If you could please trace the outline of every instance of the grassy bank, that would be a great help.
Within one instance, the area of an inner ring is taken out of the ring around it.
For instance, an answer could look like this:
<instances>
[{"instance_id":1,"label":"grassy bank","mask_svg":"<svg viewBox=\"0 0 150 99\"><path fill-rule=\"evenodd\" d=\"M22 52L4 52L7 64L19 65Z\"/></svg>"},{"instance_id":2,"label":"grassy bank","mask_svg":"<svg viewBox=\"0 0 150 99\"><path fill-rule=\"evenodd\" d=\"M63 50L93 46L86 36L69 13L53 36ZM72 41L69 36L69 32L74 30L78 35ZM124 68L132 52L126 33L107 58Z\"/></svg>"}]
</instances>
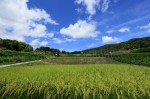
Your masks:
<instances>
[{"instance_id":1,"label":"grassy bank","mask_svg":"<svg viewBox=\"0 0 150 99\"><path fill-rule=\"evenodd\" d=\"M85 65L36 65L34 62L34 65L28 66L25 65L21 66L12 67L6 68L0 68L0 98L5 99L59 99L113 99L149 99L150 95L150 68L146 67L134 66L136 65L117 64Z\"/></svg>"},{"instance_id":2,"label":"grassy bank","mask_svg":"<svg viewBox=\"0 0 150 99\"><path fill-rule=\"evenodd\" d=\"M21 62L32 61L47 58L43 55L35 54L36 53L30 52L22 52L14 51L4 50L0 50L0 65L4 64L8 64Z\"/></svg>"},{"instance_id":3,"label":"grassy bank","mask_svg":"<svg viewBox=\"0 0 150 99\"><path fill-rule=\"evenodd\" d=\"M119 54L117 55L107 56L119 62L124 63L133 64L138 65L142 65L149 66L150 68L150 53L131 53L127 54Z\"/></svg>"}]
</instances>

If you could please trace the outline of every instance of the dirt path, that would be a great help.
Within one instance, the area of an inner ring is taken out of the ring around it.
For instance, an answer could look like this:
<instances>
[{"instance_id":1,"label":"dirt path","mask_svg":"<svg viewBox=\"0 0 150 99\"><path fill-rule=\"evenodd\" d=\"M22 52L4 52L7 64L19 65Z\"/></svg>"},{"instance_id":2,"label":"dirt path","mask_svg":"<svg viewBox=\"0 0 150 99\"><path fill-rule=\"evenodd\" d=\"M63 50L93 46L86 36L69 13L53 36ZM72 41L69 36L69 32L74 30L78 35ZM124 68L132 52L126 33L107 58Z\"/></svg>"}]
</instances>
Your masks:
<instances>
[{"instance_id":1,"label":"dirt path","mask_svg":"<svg viewBox=\"0 0 150 99\"><path fill-rule=\"evenodd\" d=\"M37 62L41 61L43 60L38 60L34 61L24 62L12 64L6 65L1 65L0 68L8 67L16 65L20 65L24 64Z\"/></svg>"}]
</instances>

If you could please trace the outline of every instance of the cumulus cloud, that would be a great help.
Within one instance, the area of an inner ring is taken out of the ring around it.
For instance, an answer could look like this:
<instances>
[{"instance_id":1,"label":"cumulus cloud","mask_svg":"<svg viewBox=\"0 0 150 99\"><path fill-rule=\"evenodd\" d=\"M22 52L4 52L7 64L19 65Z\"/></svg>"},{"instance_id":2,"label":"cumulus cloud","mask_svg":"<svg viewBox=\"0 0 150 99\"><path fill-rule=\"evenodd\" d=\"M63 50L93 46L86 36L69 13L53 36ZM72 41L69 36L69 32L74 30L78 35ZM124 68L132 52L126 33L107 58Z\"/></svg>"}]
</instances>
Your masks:
<instances>
[{"instance_id":1,"label":"cumulus cloud","mask_svg":"<svg viewBox=\"0 0 150 99\"><path fill-rule=\"evenodd\" d=\"M110 1L111 0L75 0L75 3L78 4L82 5L86 7L86 11L89 15L90 13L90 16L92 16L96 14L96 10L101 10L102 13L103 11L103 13L107 11L109 7Z\"/></svg>"},{"instance_id":2,"label":"cumulus cloud","mask_svg":"<svg viewBox=\"0 0 150 99\"><path fill-rule=\"evenodd\" d=\"M35 38L39 37L43 37L46 36L47 32L46 24L58 25L58 23L51 18L51 17L45 10L36 8L29 8L27 4L28 0L1 0L0 3L0 34L1 38L14 39L21 41L25 41L25 37L28 36Z\"/></svg>"},{"instance_id":3,"label":"cumulus cloud","mask_svg":"<svg viewBox=\"0 0 150 99\"><path fill-rule=\"evenodd\" d=\"M65 28L62 28L60 31L61 34L71 37L75 39L86 38L93 38L99 36L97 35L101 33L98 31L96 31L96 23L94 22L88 22L84 20L78 20L77 23L73 24L70 24L69 27Z\"/></svg>"},{"instance_id":4,"label":"cumulus cloud","mask_svg":"<svg viewBox=\"0 0 150 99\"><path fill-rule=\"evenodd\" d=\"M38 39L33 39L35 40L31 40L33 41L29 44L32 45L34 49L41 46L45 46L49 43L46 41L41 41Z\"/></svg>"},{"instance_id":5,"label":"cumulus cloud","mask_svg":"<svg viewBox=\"0 0 150 99\"><path fill-rule=\"evenodd\" d=\"M118 43L120 40L120 38L115 37L104 36L102 37L102 41L104 44L113 43Z\"/></svg>"},{"instance_id":6,"label":"cumulus cloud","mask_svg":"<svg viewBox=\"0 0 150 99\"><path fill-rule=\"evenodd\" d=\"M150 22L148 25L140 26L138 26L139 29L143 29L149 32L150 32Z\"/></svg>"},{"instance_id":7,"label":"cumulus cloud","mask_svg":"<svg viewBox=\"0 0 150 99\"><path fill-rule=\"evenodd\" d=\"M130 32L130 28L126 27L122 27L124 28L120 28L118 31L123 33L124 32Z\"/></svg>"}]
</instances>

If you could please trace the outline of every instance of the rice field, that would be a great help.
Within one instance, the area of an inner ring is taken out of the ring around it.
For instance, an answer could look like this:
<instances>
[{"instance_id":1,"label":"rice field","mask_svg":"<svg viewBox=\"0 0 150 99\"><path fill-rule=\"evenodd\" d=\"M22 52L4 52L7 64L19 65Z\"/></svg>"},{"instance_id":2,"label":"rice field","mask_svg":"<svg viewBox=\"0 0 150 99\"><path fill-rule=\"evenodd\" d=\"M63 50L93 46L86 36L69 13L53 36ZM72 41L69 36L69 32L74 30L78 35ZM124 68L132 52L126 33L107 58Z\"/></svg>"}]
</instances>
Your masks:
<instances>
[{"instance_id":1,"label":"rice field","mask_svg":"<svg viewBox=\"0 0 150 99\"><path fill-rule=\"evenodd\" d=\"M26 65L3 68L0 68L0 99L150 99L150 68L142 66L131 65L125 64L99 64L65 65L45 65L41 64L37 65L35 64L31 64L33 65Z\"/></svg>"}]
</instances>

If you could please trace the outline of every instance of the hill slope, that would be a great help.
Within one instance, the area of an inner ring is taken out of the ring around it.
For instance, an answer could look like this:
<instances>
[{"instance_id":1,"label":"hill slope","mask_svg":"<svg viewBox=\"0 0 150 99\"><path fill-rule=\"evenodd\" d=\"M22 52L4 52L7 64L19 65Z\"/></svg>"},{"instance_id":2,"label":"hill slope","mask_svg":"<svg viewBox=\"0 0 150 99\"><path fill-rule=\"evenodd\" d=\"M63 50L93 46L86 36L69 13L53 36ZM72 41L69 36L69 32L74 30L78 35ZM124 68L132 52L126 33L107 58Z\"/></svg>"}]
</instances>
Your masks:
<instances>
[{"instance_id":1,"label":"hill slope","mask_svg":"<svg viewBox=\"0 0 150 99\"><path fill-rule=\"evenodd\" d=\"M140 65L150 66L150 37L143 37L145 38L140 38L132 39L128 41L116 44L112 44L106 45L96 48L89 49L82 51L83 55L86 56L92 56L107 57L111 58L116 61L123 63L133 64Z\"/></svg>"},{"instance_id":2,"label":"hill slope","mask_svg":"<svg viewBox=\"0 0 150 99\"><path fill-rule=\"evenodd\" d=\"M150 37L146 37L142 38L138 38L132 39L128 41L116 44L110 44L95 48L84 50L82 51L86 53L87 52L100 51L105 52L122 51L131 50L141 48L146 48L150 47Z\"/></svg>"}]
</instances>

